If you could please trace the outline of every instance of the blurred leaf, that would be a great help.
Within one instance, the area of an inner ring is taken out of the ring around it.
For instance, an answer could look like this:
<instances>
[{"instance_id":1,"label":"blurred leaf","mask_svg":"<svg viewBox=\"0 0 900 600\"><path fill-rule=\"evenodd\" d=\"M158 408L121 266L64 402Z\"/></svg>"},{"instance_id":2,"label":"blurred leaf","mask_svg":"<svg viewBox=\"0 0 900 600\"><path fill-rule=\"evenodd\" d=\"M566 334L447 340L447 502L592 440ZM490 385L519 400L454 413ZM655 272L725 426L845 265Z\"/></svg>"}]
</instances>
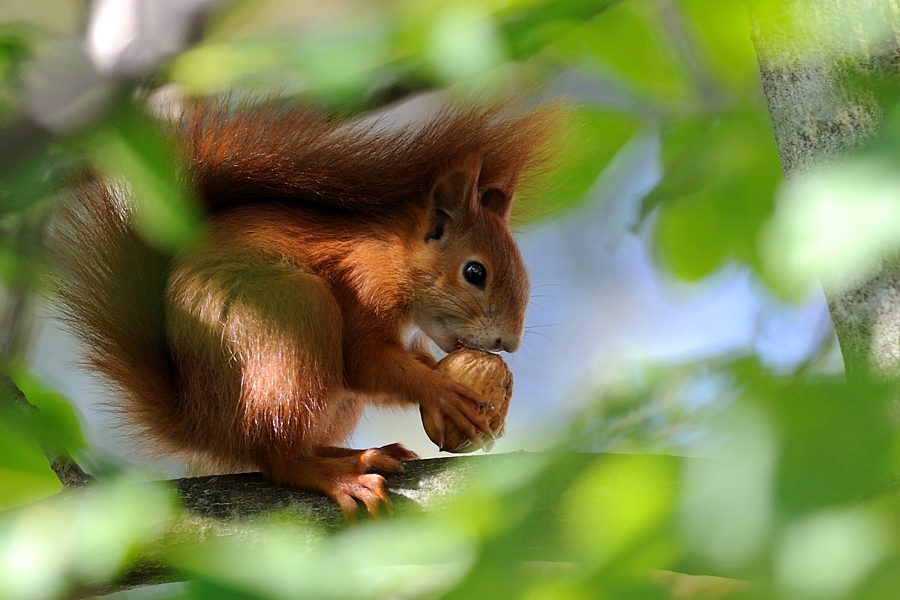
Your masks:
<instances>
[{"instance_id":1,"label":"blurred leaf","mask_svg":"<svg viewBox=\"0 0 900 600\"><path fill-rule=\"evenodd\" d=\"M42 473L49 468L49 462L38 441L29 432L24 431L19 418L9 416L13 412L7 407L3 407L0 411L0 431L3 435L0 439L0 448L3 452L0 456L0 466L24 472L37 473Z\"/></svg>"},{"instance_id":2,"label":"blurred leaf","mask_svg":"<svg viewBox=\"0 0 900 600\"><path fill-rule=\"evenodd\" d=\"M801 514L818 508L872 500L889 491L896 478L897 433L891 417L894 390L891 384L862 381L845 382L842 375L808 381L801 378L775 377L751 359L733 363L732 369L745 387L745 401L762 410L775 432L779 451L775 485L775 500L780 510L787 514Z\"/></svg>"},{"instance_id":3,"label":"blurred leaf","mask_svg":"<svg viewBox=\"0 0 900 600\"><path fill-rule=\"evenodd\" d=\"M496 599L517 598L527 589L533 578L523 578L522 565L524 560L544 559L549 561L576 560L581 558L567 551L562 537L559 500L574 480L595 457L568 453L559 455L515 454L491 457L489 465L460 495L446 516L461 524L482 521L481 506L490 506L493 510L489 517L493 522L481 530L482 535L476 562L459 584L446 595L447 600L465 599L482 596Z\"/></svg>"},{"instance_id":4,"label":"blurred leaf","mask_svg":"<svg viewBox=\"0 0 900 600\"><path fill-rule=\"evenodd\" d=\"M627 114L583 107L570 111L571 121L564 129L567 134L556 143L560 146L559 155L552 158L553 169L546 174L537 173L531 187L540 191L540 195L529 189L522 190L515 209L517 217L548 219L570 212L590 199L587 193L612 159L635 134L641 125L640 120Z\"/></svg>"},{"instance_id":5,"label":"blurred leaf","mask_svg":"<svg viewBox=\"0 0 900 600\"><path fill-rule=\"evenodd\" d=\"M66 442L71 442L60 429L59 419L47 418L33 406L27 403L11 379L0 373L0 510L35 500L59 491L62 486L57 476L51 469L44 448L64 450Z\"/></svg>"},{"instance_id":6,"label":"blurred leaf","mask_svg":"<svg viewBox=\"0 0 900 600\"><path fill-rule=\"evenodd\" d=\"M758 244L759 232L772 213L774 193L783 178L769 119L764 109L753 107L672 122L663 132L663 159L665 174L663 181L645 200L645 211L658 204L660 208L655 234L655 249L659 261L677 276L690 281L698 280L712 273L728 260L741 260L762 272Z\"/></svg>"},{"instance_id":7,"label":"blurred leaf","mask_svg":"<svg viewBox=\"0 0 900 600\"><path fill-rule=\"evenodd\" d=\"M0 466L0 511L31 503L59 492L63 487L59 479L49 466L45 459L42 468L34 471L18 468L8 468L4 466ZM12 444L0 440L0 451L9 450L11 445L16 444L17 440L12 436ZM0 433L5 433L4 426L0 424ZM6 464L12 461L2 460L0 465ZM14 447L14 451L20 449Z\"/></svg>"},{"instance_id":8,"label":"blurred leaf","mask_svg":"<svg viewBox=\"0 0 900 600\"><path fill-rule=\"evenodd\" d=\"M16 80L25 61L32 56L35 44L45 36L35 28L22 23L0 23L0 125L5 125L14 120L19 113L21 108L16 85Z\"/></svg>"},{"instance_id":9,"label":"blurred leaf","mask_svg":"<svg viewBox=\"0 0 900 600\"><path fill-rule=\"evenodd\" d=\"M891 391L887 386L822 382L817 384L791 385L767 389L760 397L776 420L783 453L777 475L777 502L783 511L801 511L832 505L869 500L887 492L896 475L894 456L896 432L891 422L889 403Z\"/></svg>"},{"instance_id":10,"label":"blurred leaf","mask_svg":"<svg viewBox=\"0 0 900 600\"><path fill-rule=\"evenodd\" d=\"M369 522L326 539L317 539L313 547L309 547L310 530L302 524L263 520L244 524L254 530L250 541L239 536L206 542L188 539L171 558L178 568L208 581L226 585L242 594L275 598L317 597L350 598L416 597L444 590L456 582L472 560L474 541L467 532L449 527L446 523L413 520L382 522Z\"/></svg>"},{"instance_id":11,"label":"blurred leaf","mask_svg":"<svg viewBox=\"0 0 900 600\"><path fill-rule=\"evenodd\" d=\"M31 437L20 430L15 422L9 422L0 411L0 511L43 498L59 491L63 487L57 476L51 469L47 458L40 445Z\"/></svg>"},{"instance_id":12,"label":"blurred leaf","mask_svg":"<svg viewBox=\"0 0 900 600\"><path fill-rule=\"evenodd\" d=\"M178 179L180 170L170 139L162 130L162 126L142 110L128 102L123 102L96 135L95 144L91 149L101 168L107 175L124 179L131 186L136 207L135 218L137 228L152 243L160 249L178 250L192 241L198 232L200 219L199 208L193 198L187 195Z\"/></svg>"},{"instance_id":13,"label":"blurred leaf","mask_svg":"<svg viewBox=\"0 0 900 600\"><path fill-rule=\"evenodd\" d=\"M210 43L200 44L179 55L173 62L169 69L169 79L195 93L212 94L242 85L251 88L264 87L266 74L278 70L283 62L278 46L271 43L252 42L248 43Z\"/></svg>"},{"instance_id":14,"label":"blurred leaf","mask_svg":"<svg viewBox=\"0 0 900 600\"><path fill-rule=\"evenodd\" d=\"M787 597L828 599L845 597L888 554L891 540L888 532L890 525L883 516L872 510L853 508L849 509L824 511L791 524L782 536L775 552L775 578Z\"/></svg>"},{"instance_id":15,"label":"blurred leaf","mask_svg":"<svg viewBox=\"0 0 900 600\"><path fill-rule=\"evenodd\" d=\"M785 186L779 195L774 217L764 230L762 239L766 271L785 293L801 297L820 284L830 291L840 290L878 272L884 259L894 256L900 248L900 181L894 161L878 155L871 154L847 159L834 164L826 171L806 173L794 177L790 187Z\"/></svg>"},{"instance_id":16,"label":"blurred leaf","mask_svg":"<svg viewBox=\"0 0 900 600\"><path fill-rule=\"evenodd\" d=\"M17 599L51 598L61 596L71 584L82 582L93 583L110 579L124 566L130 552L159 534L166 525L172 513L172 499L165 487L155 484L119 481L70 491L48 500L3 513L0 517L0 593L4 598Z\"/></svg>"},{"instance_id":17,"label":"blurred leaf","mask_svg":"<svg viewBox=\"0 0 900 600\"><path fill-rule=\"evenodd\" d=\"M41 445L54 451L77 452L86 446L78 416L69 400L63 395L49 388L33 375L24 369L14 368L10 372L26 398L35 408L21 406L5 397L0 404L0 420L14 427ZM9 393L4 388L3 393Z\"/></svg>"},{"instance_id":18,"label":"blurred leaf","mask_svg":"<svg viewBox=\"0 0 900 600\"><path fill-rule=\"evenodd\" d=\"M34 45L40 37L38 30L23 23L0 23L0 80L6 81L11 78L15 71L32 53Z\"/></svg>"},{"instance_id":19,"label":"blurred leaf","mask_svg":"<svg viewBox=\"0 0 900 600\"><path fill-rule=\"evenodd\" d=\"M15 301L27 303L29 291L35 289L47 271L46 256L43 252L41 234L44 217L39 210L28 210L0 216L0 282L9 287L9 295L6 299L8 312ZM38 204L35 208L42 208Z\"/></svg>"},{"instance_id":20,"label":"blurred leaf","mask_svg":"<svg viewBox=\"0 0 900 600\"><path fill-rule=\"evenodd\" d=\"M42 197L55 192L61 188L60 153L54 145L54 137L24 117L20 90L22 85L20 80L24 65L33 55L35 46L49 37L46 33L23 22L13 23L0 23L0 213L18 211L29 206Z\"/></svg>"},{"instance_id":21,"label":"blurred leaf","mask_svg":"<svg viewBox=\"0 0 900 600\"><path fill-rule=\"evenodd\" d=\"M583 68L592 68L601 72L610 71L620 80L636 90L662 100L671 101L684 99L688 95L689 89L681 63L674 55L660 32L659 17L655 3L645 0L634 0L627 2L621 2L606 10L597 18L574 30L547 49L565 64Z\"/></svg>"},{"instance_id":22,"label":"blurred leaf","mask_svg":"<svg viewBox=\"0 0 900 600\"><path fill-rule=\"evenodd\" d=\"M387 49L385 37L388 33L377 28L365 29L356 27L329 35L328 31L299 40L256 39L200 44L180 55L170 67L170 76L173 81L183 85L192 92L204 94L227 93L237 88L245 93L253 91L261 94L303 90L309 97L332 93L359 96L369 83L372 72L386 61Z\"/></svg>"},{"instance_id":23,"label":"blurred leaf","mask_svg":"<svg viewBox=\"0 0 900 600\"><path fill-rule=\"evenodd\" d=\"M748 98L758 99L760 92L759 67L754 46L751 40L748 10L745 0L718 0L711 2L704 0L679 0L678 4L684 11L689 32L697 43L703 65L709 68L716 81L736 94Z\"/></svg>"},{"instance_id":24,"label":"blurred leaf","mask_svg":"<svg viewBox=\"0 0 900 600\"><path fill-rule=\"evenodd\" d=\"M434 21L428 38L427 55L431 64L447 83L463 80L469 80L502 63L505 58L493 20L486 8L472 2L448 3Z\"/></svg>"},{"instance_id":25,"label":"blurred leaf","mask_svg":"<svg viewBox=\"0 0 900 600\"><path fill-rule=\"evenodd\" d=\"M58 149L52 136L33 123L27 120L19 120L8 125L4 130L0 130L0 201L0 213L8 213L23 210L34 204L37 200L60 190L63 186L64 168L67 160Z\"/></svg>"},{"instance_id":26,"label":"blurred leaf","mask_svg":"<svg viewBox=\"0 0 900 600\"><path fill-rule=\"evenodd\" d=\"M201 577L187 583L186 588L176 595L166 597L173 598L180 598L186 600L258 600L272 598L269 595L251 592L227 584L218 579Z\"/></svg>"},{"instance_id":27,"label":"blurred leaf","mask_svg":"<svg viewBox=\"0 0 900 600\"><path fill-rule=\"evenodd\" d=\"M778 440L763 411L746 403L737 403L722 416L727 425L726 436L709 458L687 461L684 486L680 507L683 527L693 555L700 558L720 573L739 573L756 559L765 546L775 513L773 488L778 457Z\"/></svg>"},{"instance_id":28,"label":"blurred leaf","mask_svg":"<svg viewBox=\"0 0 900 600\"><path fill-rule=\"evenodd\" d=\"M522 600L593 600L599 597L595 591L590 589L581 582L576 580L575 574L569 573L569 577L559 576L555 577L551 574L544 572L541 577L530 586L521 596Z\"/></svg>"},{"instance_id":29,"label":"blurred leaf","mask_svg":"<svg viewBox=\"0 0 900 600\"><path fill-rule=\"evenodd\" d=\"M569 489L563 503L568 525L568 536L584 559L596 564L603 564L641 540L659 526L672 510L678 487L678 464L669 457L628 455L610 455L596 461ZM666 565L655 565L658 569Z\"/></svg>"},{"instance_id":30,"label":"blurred leaf","mask_svg":"<svg viewBox=\"0 0 900 600\"><path fill-rule=\"evenodd\" d=\"M880 568L876 569L872 576L861 588L857 590L855 597L864 600L887 600L893 598L900 583L900 558L895 555L886 560Z\"/></svg>"},{"instance_id":31,"label":"blurred leaf","mask_svg":"<svg viewBox=\"0 0 900 600\"><path fill-rule=\"evenodd\" d=\"M578 596L579 590L589 590L593 598L601 588L573 586L568 584L583 582L604 558L621 574L612 579L648 582L649 567L658 568L671 564L675 551L667 540L660 541L652 530L665 520L675 496L680 460L672 457L620 456L565 453L534 457L543 460L543 468L523 479L520 484L495 497L496 502L514 516L483 540L477 562L463 581L445 597L449 600L476 597L490 597L498 600L528 596L528 590L546 580L543 569L525 570L522 563L542 565L531 561L544 559L551 565L563 563L567 566L558 573L560 586ZM511 466L515 464L514 454L504 459ZM467 494L463 493L461 504L467 503ZM506 513L499 513L498 519L505 519Z\"/></svg>"},{"instance_id":32,"label":"blurred leaf","mask_svg":"<svg viewBox=\"0 0 900 600\"><path fill-rule=\"evenodd\" d=\"M620 0L582 0L575 2L568 0L542 0L517 5L512 9L498 15L501 33L509 50L511 58L519 60L529 57L573 28L592 19Z\"/></svg>"}]
</instances>

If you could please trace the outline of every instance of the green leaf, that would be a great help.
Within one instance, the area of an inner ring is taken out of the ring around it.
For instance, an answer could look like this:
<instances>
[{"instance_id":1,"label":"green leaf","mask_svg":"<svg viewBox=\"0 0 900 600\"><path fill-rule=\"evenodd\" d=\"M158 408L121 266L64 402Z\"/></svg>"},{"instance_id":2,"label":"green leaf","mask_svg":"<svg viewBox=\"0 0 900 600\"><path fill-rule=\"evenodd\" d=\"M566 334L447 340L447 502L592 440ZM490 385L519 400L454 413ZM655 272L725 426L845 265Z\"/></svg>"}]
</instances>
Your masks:
<instances>
[{"instance_id":1,"label":"green leaf","mask_svg":"<svg viewBox=\"0 0 900 600\"><path fill-rule=\"evenodd\" d=\"M666 518L673 508L678 488L678 464L667 456L610 455L592 465L569 489L563 501L563 510L566 515L567 531L570 541L585 560L601 564L607 562L645 538Z\"/></svg>"},{"instance_id":2,"label":"green leaf","mask_svg":"<svg viewBox=\"0 0 900 600\"><path fill-rule=\"evenodd\" d=\"M524 6L517 6L512 10L498 15L500 32L507 46L511 58L520 60L529 57L573 28L592 19L615 4L618 0L580 0L576 2L569 0L545 0L528 3Z\"/></svg>"},{"instance_id":3,"label":"green leaf","mask_svg":"<svg viewBox=\"0 0 900 600\"><path fill-rule=\"evenodd\" d=\"M13 391L5 387L1 392L7 395L0 400L0 422L4 423L26 436L35 443L54 451L77 452L86 446L78 416L68 399L63 395L49 388L32 374L22 369L13 369L11 372L16 383L31 406L26 405L9 396Z\"/></svg>"},{"instance_id":4,"label":"green leaf","mask_svg":"<svg viewBox=\"0 0 900 600\"><path fill-rule=\"evenodd\" d=\"M768 273L780 292L787 297L795 296L801 298L820 286L828 292L845 289L880 271L885 260L895 256L900 249L900 202L896 193L900 182L894 157L869 154L833 162L828 170L799 174L793 178L791 186L781 191L773 218L763 232L761 238Z\"/></svg>"},{"instance_id":5,"label":"green leaf","mask_svg":"<svg viewBox=\"0 0 900 600\"><path fill-rule=\"evenodd\" d=\"M548 51L567 66L576 66L614 74L617 79L636 91L667 101L681 100L687 97L690 89L681 63L672 53L666 40L661 34L656 4L640 0L620 3L605 11L597 18L574 30L549 47Z\"/></svg>"},{"instance_id":6,"label":"green leaf","mask_svg":"<svg viewBox=\"0 0 900 600\"><path fill-rule=\"evenodd\" d=\"M158 537L169 524L173 513L173 498L166 486L156 483L135 483L127 481L116 481L69 491L65 494L5 514L0 517L0 595L5 598L52 598L65 597L70 586L80 584L96 584L112 580L123 569L139 547Z\"/></svg>"},{"instance_id":7,"label":"green leaf","mask_svg":"<svg viewBox=\"0 0 900 600\"><path fill-rule=\"evenodd\" d=\"M748 12L745 0L681 0L678 4L686 15L685 23L700 51L701 66L706 67L717 82L733 92L749 96L749 94L759 95L760 91L759 68L754 47L751 38Z\"/></svg>"},{"instance_id":8,"label":"green leaf","mask_svg":"<svg viewBox=\"0 0 900 600\"><path fill-rule=\"evenodd\" d=\"M132 196L136 206L135 221L138 229L152 244L162 249L177 251L193 240L199 231L200 211L194 198L186 194L178 179L179 168L171 141L158 122L126 100L111 115L103 127L99 129L92 149L98 163L106 174L127 181L133 191Z\"/></svg>"},{"instance_id":9,"label":"green leaf","mask_svg":"<svg viewBox=\"0 0 900 600\"><path fill-rule=\"evenodd\" d=\"M203 94L226 93L235 89L284 94L286 91L302 89L307 97L329 94L360 94L370 79L371 73L387 60L388 50L386 39L387 32L376 26L366 28L357 26L351 31L327 31L301 39L258 38L199 44L176 58L169 69L171 79L192 91Z\"/></svg>"},{"instance_id":10,"label":"green leaf","mask_svg":"<svg viewBox=\"0 0 900 600\"><path fill-rule=\"evenodd\" d=\"M46 460L41 468L30 469L6 466L7 460L3 459L0 463L0 510L6 510L18 506L24 505L52 495L60 491L63 487L57 476L50 468ZM4 450L8 449L8 445L0 440L0 449Z\"/></svg>"},{"instance_id":11,"label":"green leaf","mask_svg":"<svg viewBox=\"0 0 900 600\"><path fill-rule=\"evenodd\" d=\"M663 132L664 179L645 201L645 212L659 204L660 208L655 234L655 247L658 260L675 275L689 281L699 280L733 259L746 262L761 272L758 239L760 230L771 216L775 191L783 179L768 115L763 108L748 108L675 121Z\"/></svg>"},{"instance_id":12,"label":"green leaf","mask_svg":"<svg viewBox=\"0 0 900 600\"><path fill-rule=\"evenodd\" d=\"M21 108L20 96L16 80L24 63L32 56L34 47L41 36L37 30L20 23L0 23L0 124L11 122L20 114Z\"/></svg>"},{"instance_id":13,"label":"green leaf","mask_svg":"<svg viewBox=\"0 0 900 600\"><path fill-rule=\"evenodd\" d=\"M877 497L889 490L895 478L894 459L897 437L891 422L891 391L887 386L852 385L841 382L801 386L786 386L767 394L767 405L779 421L783 454L777 477L778 502L784 511L804 511L812 508L860 501Z\"/></svg>"},{"instance_id":14,"label":"green leaf","mask_svg":"<svg viewBox=\"0 0 900 600\"><path fill-rule=\"evenodd\" d=\"M0 132L0 213L8 213L20 211L29 207L41 198L56 192L63 187L63 167L65 159L55 146L55 142L53 136L36 125L25 120L20 120Z\"/></svg>"},{"instance_id":15,"label":"green leaf","mask_svg":"<svg viewBox=\"0 0 900 600\"><path fill-rule=\"evenodd\" d=\"M38 441L27 431L21 426L21 420L10 416L8 409L2 409L0 413L0 462L0 468L32 473L39 473L49 468L49 463Z\"/></svg>"},{"instance_id":16,"label":"green leaf","mask_svg":"<svg viewBox=\"0 0 900 600\"><path fill-rule=\"evenodd\" d=\"M534 181L521 193L516 206L516 216L520 219L549 219L565 214L581 205L587 198L586 194L612 159L640 128L641 122L638 118L621 112L604 111L590 108L582 108L571 111L571 120L564 128L565 132L556 143L560 147L559 155L553 158L552 169L546 174L537 174ZM540 190L539 196L528 188Z\"/></svg>"},{"instance_id":17,"label":"green leaf","mask_svg":"<svg viewBox=\"0 0 900 600\"><path fill-rule=\"evenodd\" d=\"M27 503L60 491L61 483L51 469L44 448L61 446L54 444L58 437L50 424L42 419L42 414L23 400L11 380L3 376L0 400L0 510Z\"/></svg>"}]
</instances>

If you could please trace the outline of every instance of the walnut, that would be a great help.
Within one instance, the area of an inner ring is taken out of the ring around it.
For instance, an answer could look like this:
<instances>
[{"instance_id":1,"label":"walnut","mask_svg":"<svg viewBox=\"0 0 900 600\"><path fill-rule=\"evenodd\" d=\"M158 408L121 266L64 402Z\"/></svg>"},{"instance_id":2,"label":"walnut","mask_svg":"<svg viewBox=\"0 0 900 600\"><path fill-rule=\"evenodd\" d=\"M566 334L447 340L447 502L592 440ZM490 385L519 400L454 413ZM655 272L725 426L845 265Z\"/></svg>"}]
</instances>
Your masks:
<instances>
[{"instance_id":1,"label":"walnut","mask_svg":"<svg viewBox=\"0 0 900 600\"><path fill-rule=\"evenodd\" d=\"M470 452L482 448L489 451L493 445L494 440L502 435L513 387L512 373L499 355L474 349L462 348L449 354L438 363L437 370L453 381L467 386L480 395L489 404L482 409L482 413L488 420L494 439L483 439L480 443L471 441L452 422L446 421L442 449L449 452L461 453ZM426 432L434 442L435 437L425 422Z\"/></svg>"}]
</instances>

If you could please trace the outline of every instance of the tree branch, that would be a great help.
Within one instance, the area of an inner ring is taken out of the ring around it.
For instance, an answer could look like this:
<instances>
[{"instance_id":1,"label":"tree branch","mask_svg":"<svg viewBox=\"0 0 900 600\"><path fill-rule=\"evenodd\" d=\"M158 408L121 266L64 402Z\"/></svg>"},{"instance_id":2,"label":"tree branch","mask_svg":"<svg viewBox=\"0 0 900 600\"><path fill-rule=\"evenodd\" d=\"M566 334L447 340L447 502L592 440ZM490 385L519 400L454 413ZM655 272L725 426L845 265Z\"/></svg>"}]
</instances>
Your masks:
<instances>
[{"instance_id":1,"label":"tree branch","mask_svg":"<svg viewBox=\"0 0 900 600\"><path fill-rule=\"evenodd\" d=\"M253 530L246 527L246 521L275 511L293 520L311 525L310 532L321 531L318 536L311 534L306 540L311 546L326 535L346 528L344 517L335 503L321 494L278 486L267 481L258 473L180 478L171 482L175 486L183 511L161 536L163 546L170 539L210 540L238 537L243 541L251 541ZM428 512L442 506L464 487L464 483L478 470L501 464L506 468L514 468L529 458L527 453L463 456L416 460L405 463L405 472L385 476L397 512ZM76 599L108 594L133 588L185 580L184 575L167 567L152 557L143 557L124 574L113 582L81 586L71 591L66 598ZM536 556L542 552L543 543L536 539L533 550Z\"/></svg>"}]
</instances>

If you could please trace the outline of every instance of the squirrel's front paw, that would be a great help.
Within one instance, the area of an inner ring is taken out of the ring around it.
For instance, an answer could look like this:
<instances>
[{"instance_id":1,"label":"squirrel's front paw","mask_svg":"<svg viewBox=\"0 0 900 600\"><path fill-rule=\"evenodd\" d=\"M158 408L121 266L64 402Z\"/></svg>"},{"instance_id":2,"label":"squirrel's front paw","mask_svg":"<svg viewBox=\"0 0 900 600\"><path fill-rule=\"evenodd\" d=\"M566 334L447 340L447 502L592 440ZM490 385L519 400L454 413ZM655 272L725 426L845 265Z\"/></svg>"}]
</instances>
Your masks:
<instances>
[{"instance_id":1,"label":"squirrel's front paw","mask_svg":"<svg viewBox=\"0 0 900 600\"><path fill-rule=\"evenodd\" d=\"M443 450L454 452L469 452L479 448L490 450L495 438L502 435L512 393L512 374L506 364L498 355L467 348L461 348L449 354L436 365L436 370L445 376L445 380L456 384L455 390L462 396L472 401L462 408L477 407L478 419L470 417L472 411L464 412L465 420L461 423L457 420L441 420L440 407L436 417L431 406L422 405L423 424L430 438ZM483 428L486 420L488 429Z\"/></svg>"},{"instance_id":2,"label":"squirrel's front paw","mask_svg":"<svg viewBox=\"0 0 900 600\"><path fill-rule=\"evenodd\" d=\"M486 415L491 406L470 388L447 379L436 393L420 400L420 411L424 427L429 437L442 451L457 452L484 447L493 443L493 433Z\"/></svg>"}]
</instances>

